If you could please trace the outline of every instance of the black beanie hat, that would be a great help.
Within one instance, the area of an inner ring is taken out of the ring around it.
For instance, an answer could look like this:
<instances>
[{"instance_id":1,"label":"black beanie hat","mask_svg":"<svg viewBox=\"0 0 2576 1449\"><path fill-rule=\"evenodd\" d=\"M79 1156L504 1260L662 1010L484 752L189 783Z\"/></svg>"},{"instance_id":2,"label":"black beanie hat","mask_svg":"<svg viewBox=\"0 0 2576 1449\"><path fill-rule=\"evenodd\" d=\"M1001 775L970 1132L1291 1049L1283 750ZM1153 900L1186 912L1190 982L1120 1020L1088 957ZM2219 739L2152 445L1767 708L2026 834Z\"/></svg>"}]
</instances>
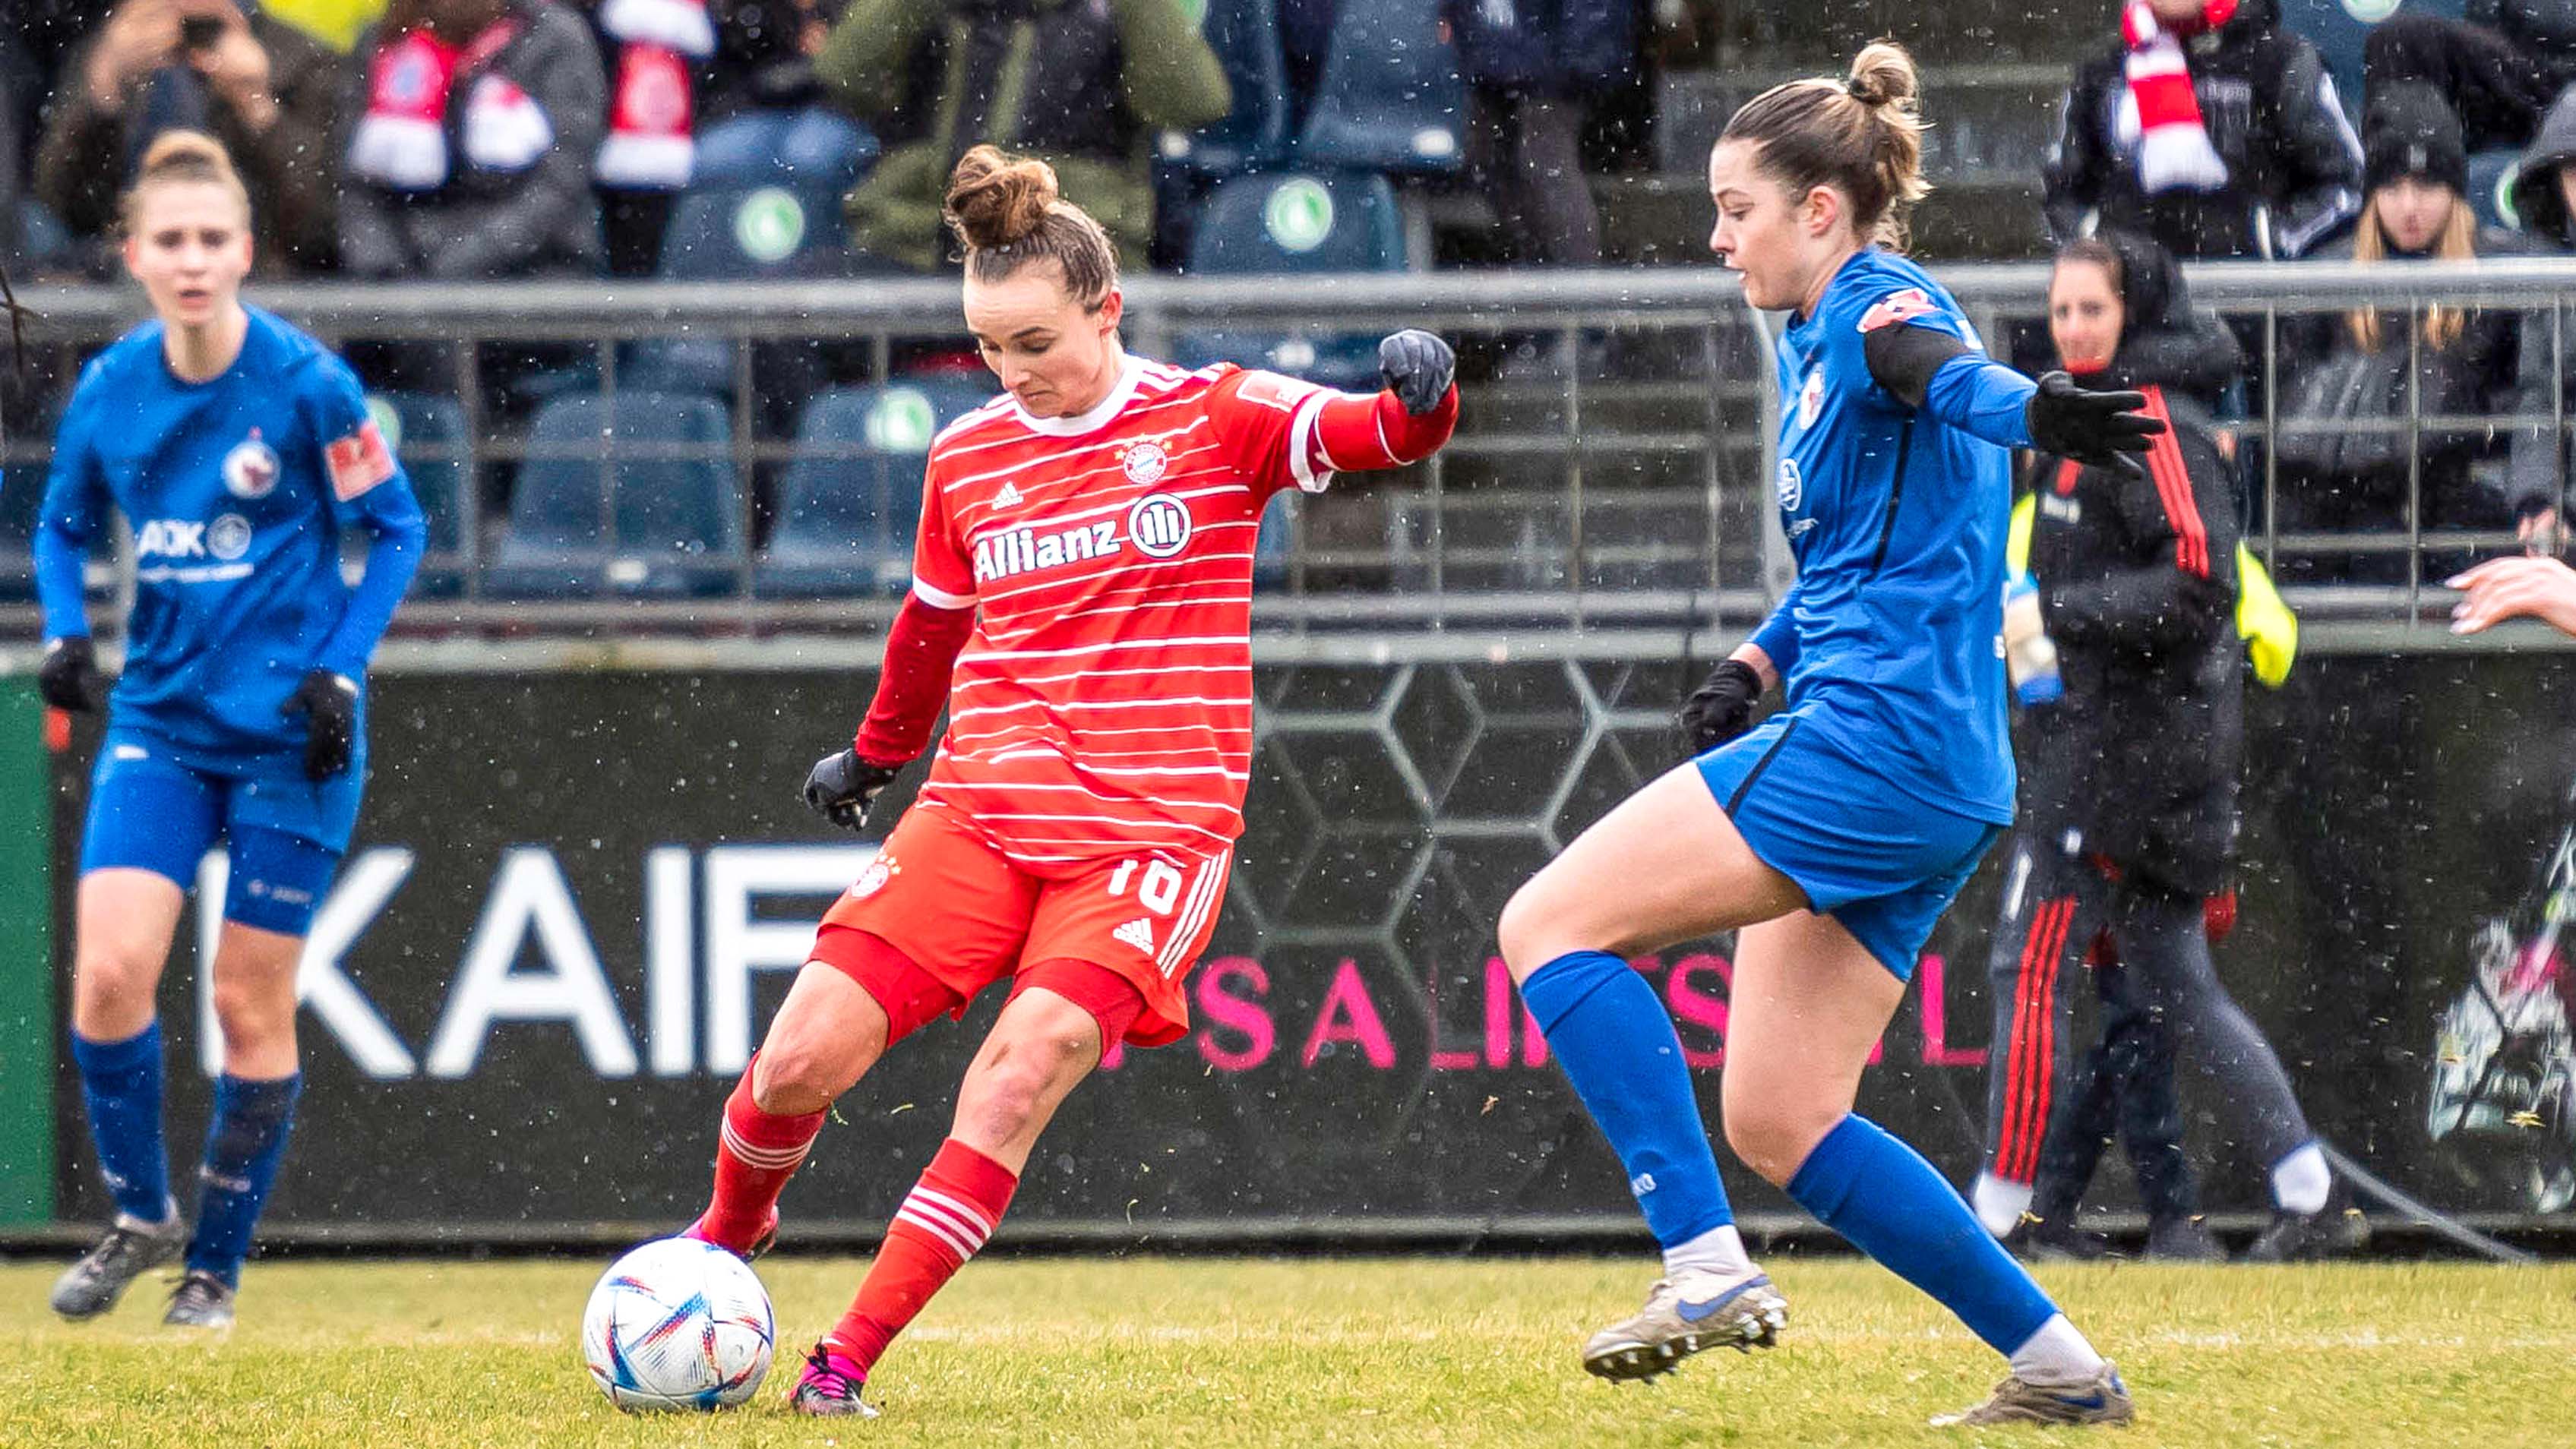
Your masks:
<instances>
[{"instance_id":1,"label":"black beanie hat","mask_svg":"<svg viewBox=\"0 0 2576 1449\"><path fill-rule=\"evenodd\" d=\"M2419 82L2390 86L2371 98L2363 122L2366 190L2373 191L2407 176L2418 176L2446 184L2464 198L2468 189L2468 159L2461 126L2446 99L2433 87Z\"/></svg>"}]
</instances>

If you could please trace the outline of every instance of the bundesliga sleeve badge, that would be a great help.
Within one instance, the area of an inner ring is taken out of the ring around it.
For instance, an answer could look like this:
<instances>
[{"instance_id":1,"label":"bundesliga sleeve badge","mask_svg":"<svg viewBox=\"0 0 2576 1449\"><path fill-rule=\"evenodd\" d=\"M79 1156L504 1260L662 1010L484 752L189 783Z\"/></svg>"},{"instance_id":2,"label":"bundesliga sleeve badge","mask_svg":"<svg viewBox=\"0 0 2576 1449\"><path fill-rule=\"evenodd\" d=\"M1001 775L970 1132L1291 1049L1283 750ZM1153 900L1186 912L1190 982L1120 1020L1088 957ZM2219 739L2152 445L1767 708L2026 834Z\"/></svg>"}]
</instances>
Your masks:
<instances>
[{"instance_id":1,"label":"bundesliga sleeve badge","mask_svg":"<svg viewBox=\"0 0 2576 1449\"><path fill-rule=\"evenodd\" d=\"M1907 288L1882 297L1865 312L1858 323L1857 330L1865 334L1893 325L1898 325L1919 317L1937 314L1938 309L1925 291L1919 288Z\"/></svg>"},{"instance_id":2,"label":"bundesliga sleeve badge","mask_svg":"<svg viewBox=\"0 0 2576 1449\"><path fill-rule=\"evenodd\" d=\"M392 476L396 466L377 422L370 419L360 424L355 433L326 445L325 458L335 495L344 502L355 499Z\"/></svg>"}]
</instances>

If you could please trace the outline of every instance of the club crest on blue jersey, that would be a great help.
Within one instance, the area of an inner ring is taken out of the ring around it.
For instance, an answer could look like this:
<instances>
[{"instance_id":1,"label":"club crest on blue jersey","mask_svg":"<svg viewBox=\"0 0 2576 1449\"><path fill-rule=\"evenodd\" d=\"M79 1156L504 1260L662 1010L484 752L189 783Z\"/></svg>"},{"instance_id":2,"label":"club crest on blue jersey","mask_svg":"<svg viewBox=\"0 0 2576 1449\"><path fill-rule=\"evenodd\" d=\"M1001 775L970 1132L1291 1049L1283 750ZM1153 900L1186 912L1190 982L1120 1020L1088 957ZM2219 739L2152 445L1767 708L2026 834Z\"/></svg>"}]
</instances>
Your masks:
<instances>
[{"instance_id":1,"label":"club crest on blue jersey","mask_svg":"<svg viewBox=\"0 0 2576 1449\"><path fill-rule=\"evenodd\" d=\"M275 488L280 472L280 463L277 453L263 440L259 428L253 427L246 438L226 454L221 466L227 491L237 498L255 500L266 496Z\"/></svg>"},{"instance_id":2,"label":"club crest on blue jersey","mask_svg":"<svg viewBox=\"0 0 2576 1449\"><path fill-rule=\"evenodd\" d=\"M1812 427L1821 414L1824 395L1824 383L1821 369L1811 368L1807 373L1797 399L1796 414L1798 424L1801 428Z\"/></svg>"}]
</instances>

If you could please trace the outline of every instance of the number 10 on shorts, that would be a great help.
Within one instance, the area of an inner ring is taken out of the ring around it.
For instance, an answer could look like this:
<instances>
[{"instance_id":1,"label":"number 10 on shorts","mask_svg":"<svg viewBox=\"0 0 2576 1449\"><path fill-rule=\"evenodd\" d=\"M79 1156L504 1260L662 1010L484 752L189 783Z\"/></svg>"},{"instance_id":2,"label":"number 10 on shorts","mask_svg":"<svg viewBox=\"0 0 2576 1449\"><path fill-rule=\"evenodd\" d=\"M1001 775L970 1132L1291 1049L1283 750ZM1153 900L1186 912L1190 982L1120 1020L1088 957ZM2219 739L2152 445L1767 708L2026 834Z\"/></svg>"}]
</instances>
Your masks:
<instances>
[{"instance_id":1,"label":"number 10 on shorts","mask_svg":"<svg viewBox=\"0 0 2576 1449\"><path fill-rule=\"evenodd\" d=\"M1156 915L1169 917L1178 903L1184 880L1183 874L1172 865L1160 859L1140 862L1134 858L1119 862L1108 880L1108 894L1113 897L1125 897L1131 882L1136 883L1136 900ZM1141 865L1142 881L1135 881Z\"/></svg>"}]
</instances>

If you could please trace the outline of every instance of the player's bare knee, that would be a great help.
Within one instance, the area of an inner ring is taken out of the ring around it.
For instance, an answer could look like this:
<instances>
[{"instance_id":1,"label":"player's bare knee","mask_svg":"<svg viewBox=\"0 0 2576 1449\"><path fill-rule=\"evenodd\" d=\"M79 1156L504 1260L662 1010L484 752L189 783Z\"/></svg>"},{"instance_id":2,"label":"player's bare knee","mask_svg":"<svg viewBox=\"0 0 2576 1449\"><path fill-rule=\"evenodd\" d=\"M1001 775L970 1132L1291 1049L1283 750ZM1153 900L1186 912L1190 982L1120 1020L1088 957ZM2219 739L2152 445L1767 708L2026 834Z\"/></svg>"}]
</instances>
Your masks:
<instances>
[{"instance_id":1,"label":"player's bare knee","mask_svg":"<svg viewBox=\"0 0 2576 1449\"><path fill-rule=\"evenodd\" d=\"M97 945L84 940L77 949L74 988L77 1000L84 1009L118 1011L139 1004L147 1007L155 994L163 965L157 956L114 943Z\"/></svg>"},{"instance_id":2,"label":"player's bare knee","mask_svg":"<svg viewBox=\"0 0 2576 1449\"><path fill-rule=\"evenodd\" d=\"M292 1048L295 1034L295 1008L291 1001L282 1006L272 1001L238 998L228 1002L219 990L214 1003L216 1018L228 1059L244 1056L265 1057L278 1050Z\"/></svg>"},{"instance_id":3,"label":"player's bare knee","mask_svg":"<svg viewBox=\"0 0 2576 1449\"><path fill-rule=\"evenodd\" d=\"M783 1042L774 1037L763 1049L753 1071L752 1096L760 1111L780 1115L801 1115L825 1109L856 1082L874 1058L859 1058L846 1044L833 1044L811 1037L791 1037Z\"/></svg>"},{"instance_id":4,"label":"player's bare knee","mask_svg":"<svg viewBox=\"0 0 2576 1449\"><path fill-rule=\"evenodd\" d=\"M1497 922L1498 945L1515 982L1519 982L1563 951L1552 948L1547 932L1562 923L1549 920L1547 874L1545 870L1521 886L1508 900Z\"/></svg>"},{"instance_id":5,"label":"player's bare knee","mask_svg":"<svg viewBox=\"0 0 2576 1449\"><path fill-rule=\"evenodd\" d=\"M1737 1106L1731 1103L1725 1116L1724 1131L1729 1147L1746 1165L1772 1184L1785 1187L1832 1124L1817 1124L1814 1114L1793 1107Z\"/></svg>"}]
</instances>

